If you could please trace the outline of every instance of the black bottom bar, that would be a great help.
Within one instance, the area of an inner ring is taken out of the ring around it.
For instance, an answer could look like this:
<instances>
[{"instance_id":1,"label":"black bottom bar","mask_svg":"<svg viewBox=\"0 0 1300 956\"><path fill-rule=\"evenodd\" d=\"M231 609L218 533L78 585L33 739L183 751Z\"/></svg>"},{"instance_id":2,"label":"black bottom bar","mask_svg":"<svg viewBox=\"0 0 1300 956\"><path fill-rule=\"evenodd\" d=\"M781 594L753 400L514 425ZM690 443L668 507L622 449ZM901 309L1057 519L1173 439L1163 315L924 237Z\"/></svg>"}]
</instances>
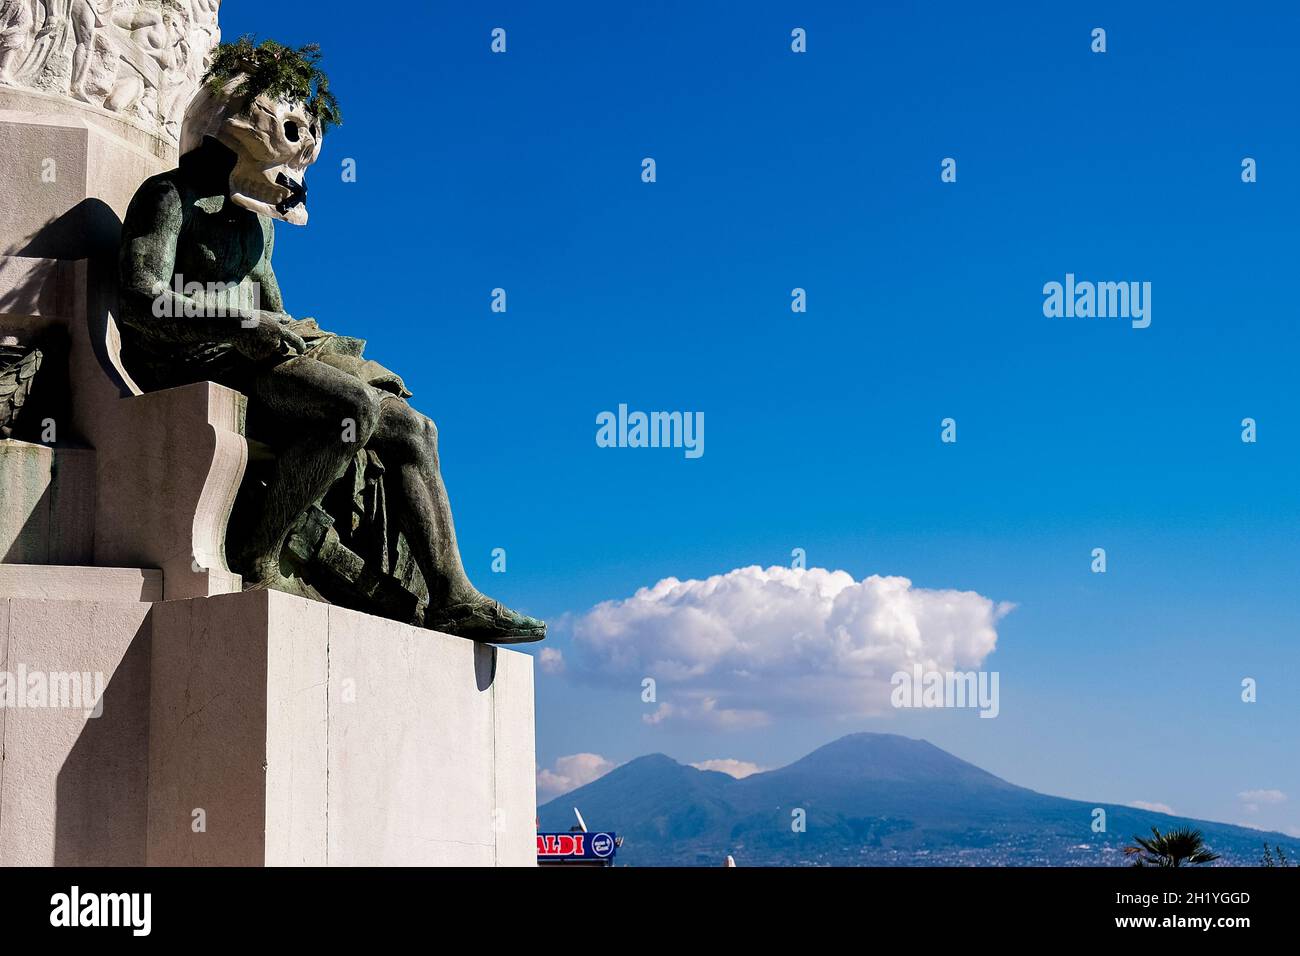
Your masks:
<instances>
[{"instance_id":1,"label":"black bottom bar","mask_svg":"<svg viewBox=\"0 0 1300 956\"><path fill-rule=\"evenodd\" d=\"M1070 939L1074 934L1183 938L1194 934L1225 941L1297 929L1300 869L1232 868L1161 870L1111 869L657 869L554 867L507 871L430 869L248 870L0 870L6 942L38 935L53 939L75 933L84 940L117 938L129 944L145 920L144 898L116 894L148 894L148 938L171 942L276 941L333 944L400 932L470 946L481 931L483 944L517 936L525 945L605 946L639 927L656 936L681 930L706 931L762 943L776 921L825 933L841 923L866 940L874 930L978 931L990 938L1046 929ZM120 925L87 927L70 923L114 921Z\"/></svg>"}]
</instances>

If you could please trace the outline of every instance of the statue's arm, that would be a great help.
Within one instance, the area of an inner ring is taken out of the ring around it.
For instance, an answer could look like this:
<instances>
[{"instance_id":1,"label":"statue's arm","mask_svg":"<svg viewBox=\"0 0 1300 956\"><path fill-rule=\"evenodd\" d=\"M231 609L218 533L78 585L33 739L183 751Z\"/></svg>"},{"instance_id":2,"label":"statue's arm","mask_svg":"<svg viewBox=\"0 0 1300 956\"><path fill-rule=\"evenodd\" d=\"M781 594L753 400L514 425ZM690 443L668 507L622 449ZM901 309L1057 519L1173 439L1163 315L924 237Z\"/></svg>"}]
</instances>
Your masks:
<instances>
[{"instance_id":1,"label":"statue's arm","mask_svg":"<svg viewBox=\"0 0 1300 956\"><path fill-rule=\"evenodd\" d=\"M256 283L259 290L260 305L263 310L285 318L289 318L285 313L282 295L272 264L275 233L273 223L268 219L260 217L264 238L264 252L249 276Z\"/></svg>"}]
</instances>

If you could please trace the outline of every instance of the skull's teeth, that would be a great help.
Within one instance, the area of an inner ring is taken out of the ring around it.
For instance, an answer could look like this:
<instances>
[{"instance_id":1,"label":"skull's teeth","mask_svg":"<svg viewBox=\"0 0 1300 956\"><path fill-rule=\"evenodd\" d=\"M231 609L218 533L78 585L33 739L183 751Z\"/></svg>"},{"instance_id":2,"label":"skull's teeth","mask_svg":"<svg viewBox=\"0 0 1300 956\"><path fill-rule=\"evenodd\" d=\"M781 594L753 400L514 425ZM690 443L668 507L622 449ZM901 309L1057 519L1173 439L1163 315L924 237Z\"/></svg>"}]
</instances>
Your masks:
<instances>
[{"instance_id":1,"label":"skull's teeth","mask_svg":"<svg viewBox=\"0 0 1300 956\"><path fill-rule=\"evenodd\" d=\"M233 191L240 193L252 199L274 206L288 197L291 191L272 182L259 178L241 178L232 181Z\"/></svg>"}]
</instances>

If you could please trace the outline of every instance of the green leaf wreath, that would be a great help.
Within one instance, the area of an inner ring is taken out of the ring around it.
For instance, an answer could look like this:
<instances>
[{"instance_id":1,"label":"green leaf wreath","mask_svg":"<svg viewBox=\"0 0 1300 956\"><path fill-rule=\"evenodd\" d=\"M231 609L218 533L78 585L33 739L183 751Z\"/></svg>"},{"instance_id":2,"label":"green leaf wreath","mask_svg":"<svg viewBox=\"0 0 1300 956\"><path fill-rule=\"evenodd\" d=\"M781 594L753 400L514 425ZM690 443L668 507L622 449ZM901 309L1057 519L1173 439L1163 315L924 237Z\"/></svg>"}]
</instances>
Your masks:
<instances>
[{"instance_id":1,"label":"green leaf wreath","mask_svg":"<svg viewBox=\"0 0 1300 956\"><path fill-rule=\"evenodd\" d=\"M234 42L220 44L214 54L211 66L204 79L210 90L219 91L232 79L243 74L245 78L237 89L247 105L264 93L271 98L303 102L320 123L323 132L333 125L341 125L342 119L336 98L330 91L328 78L318 65L321 56L319 45L310 44L294 49L268 39L257 43L254 36L246 35Z\"/></svg>"}]
</instances>

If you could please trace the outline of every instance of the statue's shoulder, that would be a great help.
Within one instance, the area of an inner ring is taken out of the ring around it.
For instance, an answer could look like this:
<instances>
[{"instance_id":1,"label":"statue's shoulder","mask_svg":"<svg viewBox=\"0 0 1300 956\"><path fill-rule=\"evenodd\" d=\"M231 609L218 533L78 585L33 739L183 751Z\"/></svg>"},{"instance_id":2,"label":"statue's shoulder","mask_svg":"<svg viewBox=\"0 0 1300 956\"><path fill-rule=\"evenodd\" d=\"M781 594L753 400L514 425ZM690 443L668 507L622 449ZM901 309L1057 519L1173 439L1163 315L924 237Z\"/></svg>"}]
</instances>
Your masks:
<instances>
[{"instance_id":1,"label":"statue's shoulder","mask_svg":"<svg viewBox=\"0 0 1300 956\"><path fill-rule=\"evenodd\" d=\"M171 170L152 176L145 180L137 190L128 208L127 219L146 219L152 221L161 218L175 218L179 221L184 218L185 210L194 200L180 170Z\"/></svg>"},{"instance_id":2,"label":"statue's shoulder","mask_svg":"<svg viewBox=\"0 0 1300 956\"><path fill-rule=\"evenodd\" d=\"M137 190L136 196L148 195L159 196L173 195L178 197L183 193L188 192L185 182L185 177L180 169L172 169L154 175L146 179Z\"/></svg>"}]
</instances>

